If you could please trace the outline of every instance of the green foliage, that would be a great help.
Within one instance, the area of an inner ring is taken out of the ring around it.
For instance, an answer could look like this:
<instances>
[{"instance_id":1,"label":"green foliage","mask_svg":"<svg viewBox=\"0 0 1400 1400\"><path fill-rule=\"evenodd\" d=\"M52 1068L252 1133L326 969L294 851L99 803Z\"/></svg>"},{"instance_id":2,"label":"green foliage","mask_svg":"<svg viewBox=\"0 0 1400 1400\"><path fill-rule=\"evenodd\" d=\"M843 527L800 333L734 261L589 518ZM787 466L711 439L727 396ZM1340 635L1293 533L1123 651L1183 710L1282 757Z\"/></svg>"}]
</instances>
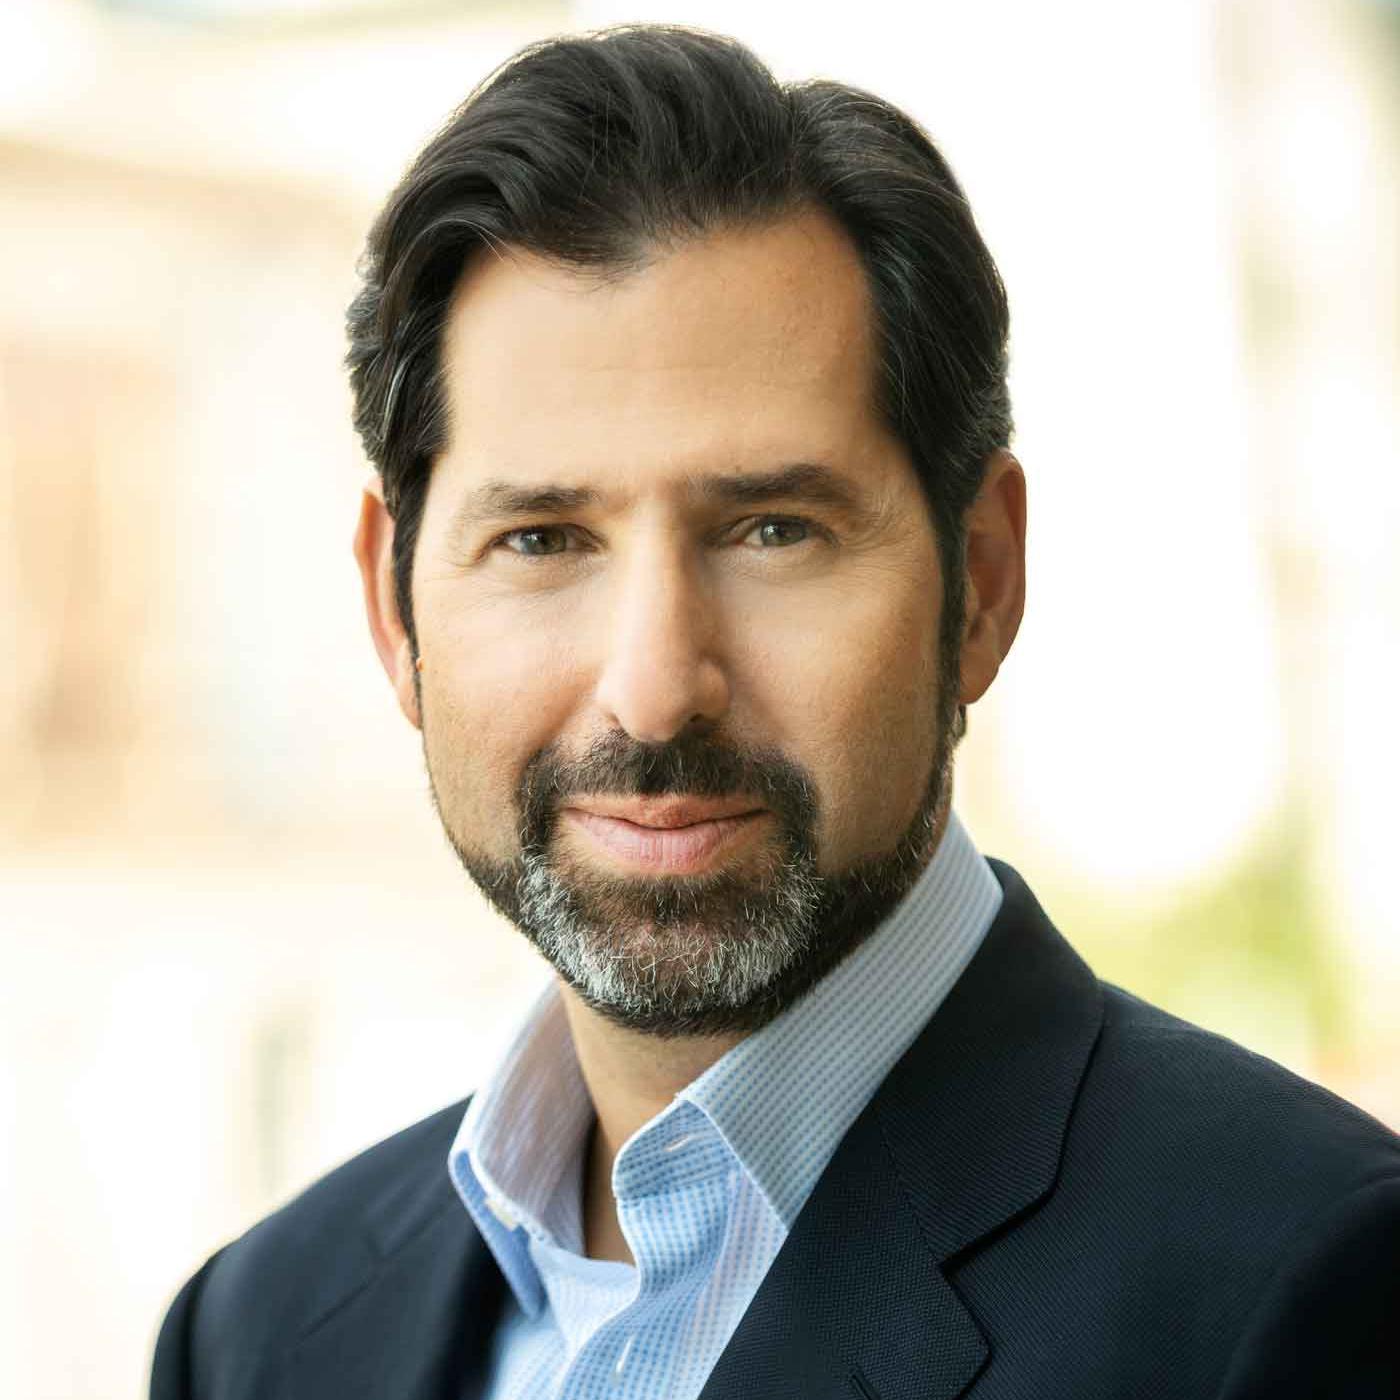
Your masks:
<instances>
[{"instance_id":1,"label":"green foliage","mask_svg":"<svg viewBox=\"0 0 1400 1400\"><path fill-rule=\"evenodd\" d=\"M1169 906L1150 909L1111 908L1084 891L1063 891L1053 908L1062 926L1101 976L1185 1018L1221 1032L1287 1064L1300 1067L1342 1051L1350 1027L1344 973L1329 936L1327 914L1319 898L1305 820L1281 820L1228 868L1179 896Z\"/></svg>"}]
</instances>

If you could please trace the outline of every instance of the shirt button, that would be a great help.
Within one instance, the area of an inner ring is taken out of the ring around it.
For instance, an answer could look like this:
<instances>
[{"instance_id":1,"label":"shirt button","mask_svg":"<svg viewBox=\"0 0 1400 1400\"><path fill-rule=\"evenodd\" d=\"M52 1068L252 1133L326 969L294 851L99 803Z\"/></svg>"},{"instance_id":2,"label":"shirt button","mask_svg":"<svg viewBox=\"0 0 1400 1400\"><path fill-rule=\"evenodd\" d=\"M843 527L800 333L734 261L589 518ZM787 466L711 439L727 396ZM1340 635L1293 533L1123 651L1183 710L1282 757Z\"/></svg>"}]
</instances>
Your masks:
<instances>
[{"instance_id":1,"label":"shirt button","mask_svg":"<svg viewBox=\"0 0 1400 1400\"><path fill-rule=\"evenodd\" d=\"M486 1206L507 1230L514 1230L518 1224L518 1220L508 1207L505 1202L498 1197L488 1196L485 1202Z\"/></svg>"},{"instance_id":2,"label":"shirt button","mask_svg":"<svg viewBox=\"0 0 1400 1400\"><path fill-rule=\"evenodd\" d=\"M615 1382L621 1377L635 1339L635 1333L627 1337L620 1351L615 1363L613 1377Z\"/></svg>"}]
</instances>

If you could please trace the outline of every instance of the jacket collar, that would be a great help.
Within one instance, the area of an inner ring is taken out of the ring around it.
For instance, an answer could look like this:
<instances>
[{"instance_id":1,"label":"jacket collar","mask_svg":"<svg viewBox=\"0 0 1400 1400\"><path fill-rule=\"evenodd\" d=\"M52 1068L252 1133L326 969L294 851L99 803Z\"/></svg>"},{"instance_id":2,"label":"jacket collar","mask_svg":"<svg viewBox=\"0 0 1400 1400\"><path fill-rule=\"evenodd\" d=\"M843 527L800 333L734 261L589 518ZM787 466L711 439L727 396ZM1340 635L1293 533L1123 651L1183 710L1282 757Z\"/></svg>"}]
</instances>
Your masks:
<instances>
[{"instance_id":1,"label":"jacket collar","mask_svg":"<svg viewBox=\"0 0 1400 1400\"><path fill-rule=\"evenodd\" d=\"M988 1343L944 1274L944 1266L1013 1218L1033 1209L1054 1185L1071 1110L1102 1022L1102 993L1096 978L1055 930L1025 884L1009 866L992 861L1004 893L1003 905L979 950L953 990L845 1137L701 1394L701 1400L740 1400L773 1394L800 1394L809 1400L944 1400L965 1389L989 1357Z\"/></svg>"},{"instance_id":2,"label":"jacket collar","mask_svg":"<svg viewBox=\"0 0 1400 1400\"><path fill-rule=\"evenodd\" d=\"M333 1299L320 1307L291 1352L276 1391L277 1400L411 1400L449 1400L481 1393L494 1328L505 1298L506 1284L485 1244L471 1224L447 1178L444 1166L448 1145L465 1104L440 1115L444 1129L433 1134L411 1170L378 1200L368 1211L363 1268L340 1275Z\"/></svg>"},{"instance_id":3,"label":"jacket collar","mask_svg":"<svg viewBox=\"0 0 1400 1400\"><path fill-rule=\"evenodd\" d=\"M988 1359L988 1344L942 1269L1012 1218L1033 1209L1053 1187L1070 1113L1103 1017L1100 984L1051 924L1017 873L993 860L1004 894L1001 910L958 983L844 1137L701 1394L701 1400L753 1400L775 1394L797 1394L811 1400L948 1400L966 1387ZM443 1167L454 1127L444 1114L445 1130L423 1154L415 1178L387 1195L370 1217L373 1251L362 1274L342 1280L338 1301L304 1336L292 1358L287 1395L303 1400L394 1395L402 1400L467 1400L481 1394L491 1337L507 1291L498 1267L457 1200Z\"/></svg>"}]
</instances>

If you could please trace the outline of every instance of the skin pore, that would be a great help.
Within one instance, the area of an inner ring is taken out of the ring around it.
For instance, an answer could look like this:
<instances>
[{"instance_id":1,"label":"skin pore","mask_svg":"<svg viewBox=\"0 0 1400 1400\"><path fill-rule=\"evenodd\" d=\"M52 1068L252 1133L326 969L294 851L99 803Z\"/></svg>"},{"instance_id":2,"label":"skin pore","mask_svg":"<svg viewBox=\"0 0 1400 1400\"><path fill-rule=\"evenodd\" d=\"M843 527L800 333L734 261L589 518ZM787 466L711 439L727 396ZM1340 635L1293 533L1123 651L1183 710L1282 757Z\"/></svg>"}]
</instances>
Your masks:
<instances>
[{"instance_id":1,"label":"skin pore","mask_svg":"<svg viewBox=\"0 0 1400 1400\"><path fill-rule=\"evenodd\" d=\"M413 596L421 675L393 599L392 526L376 481L366 488L355 542L373 637L406 717L420 729L439 813L455 848L484 867L521 857L519 794L530 764L546 751L573 763L610 735L636 748L703 738L741 754L778 754L811 785L814 871L833 876L887 855L916 823L939 757L941 573L933 522L904 448L876 417L869 299L858 257L836 223L814 211L684 244L623 275L605 278L518 252L475 257L455 293L444 337L449 446L433 466L414 563ZM597 1114L583 1182L588 1254L630 1260L611 1195L611 1167L620 1145L746 1033L741 1025L670 1034L626 1024L560 981L578 1059ZM1024 602L1025 479L1012 455L998 452L969 515L963 641L952 683L964 704L983 695L1013 641ZM597 836L586 791L563 797L547 842L554 867L589 892L723 877L761 889L783 859L778 818L760 799L700 867L678 876L631 857ZM653 928L622 901L609 932L649 976L684 988L689 956L719 936L700 913L675 928ZM930 855L946 818L946 791L921 858Z\"/></svg>"}]
</instances>

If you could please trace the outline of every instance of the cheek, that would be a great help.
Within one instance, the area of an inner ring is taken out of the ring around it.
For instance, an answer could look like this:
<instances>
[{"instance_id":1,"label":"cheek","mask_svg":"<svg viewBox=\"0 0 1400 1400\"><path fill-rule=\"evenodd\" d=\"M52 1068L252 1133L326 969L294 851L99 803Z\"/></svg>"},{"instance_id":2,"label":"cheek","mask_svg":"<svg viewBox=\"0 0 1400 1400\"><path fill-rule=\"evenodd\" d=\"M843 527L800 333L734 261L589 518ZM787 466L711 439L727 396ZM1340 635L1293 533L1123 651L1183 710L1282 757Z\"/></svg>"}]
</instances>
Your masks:
<instances>
[{"instance_id":1,"label":"cheek","mask_svg":"<svg viewBox=\"0 0 1400 1400\"><path fill-rule=\"evenodd\" d=\"M910 586L893 594L853 589L858 606L829 607L792 644L768 648L754 671L764 698L754 707L764 716L760 724L814 776L824 805L820 847L831 868L888 849L912 820L929 778L935 750L938 689L937 609L925 586Z\"/></svg>"},{"instance_id":2,"label":"cheek","mask_svg":"<svg viewBox=\"0 0 1400 1400\"><path fill-rule=\"evenodd\" d=\"M846 860L887 850L910 823L926 789L936 745L937 676L934 666L911 666L909 655L891 655L862 677L852 677L839 705L830 709L830 751L834 756L828 826L832 851L842 851Z\"/></svg>"},{"instance_id":3,"label":"cheek","mask_svg":"<svg viewBox=\"0 0 1400 1400\"><path fill-rule=\"evenodd\" d=\"M556 739L565 724L575 697L576 664L566 645L534 628L485 626L482 619L432 630L419 626L425 664L422 684L424 746L439 801L456 834L473 843L504 854L513 850L518 786L525 764L542 748Z\"/></svg>"}]
</instances>

